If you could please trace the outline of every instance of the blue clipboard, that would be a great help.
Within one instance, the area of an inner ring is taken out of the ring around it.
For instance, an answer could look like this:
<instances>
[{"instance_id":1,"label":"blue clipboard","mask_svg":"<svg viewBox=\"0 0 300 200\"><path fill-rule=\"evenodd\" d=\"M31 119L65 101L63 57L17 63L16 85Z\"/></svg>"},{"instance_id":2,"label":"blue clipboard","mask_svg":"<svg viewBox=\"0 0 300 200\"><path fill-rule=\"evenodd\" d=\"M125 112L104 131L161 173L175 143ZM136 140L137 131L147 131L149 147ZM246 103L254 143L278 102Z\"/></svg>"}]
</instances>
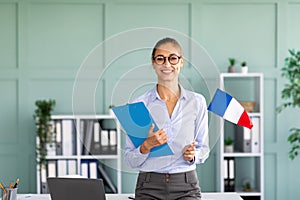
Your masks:
<instances>
[{"instance_id":1,"label":"blue clipboard","mask_svg":"<svg viewBox=\"0 0 300 200\"><path fill-rule=\"evenodd\" d=\"M143 102L134 103L115 107L112 108L112 109L120 123L128 135L132 142L136 148L140 146L148 136L148 132L152 124L156 125L155 126L154 131L160 130L157 126ZM154 157L172 155L174 154L167 143L160 146L152 148L150 152L150 157Z\"/></svg>"}]
</instances>

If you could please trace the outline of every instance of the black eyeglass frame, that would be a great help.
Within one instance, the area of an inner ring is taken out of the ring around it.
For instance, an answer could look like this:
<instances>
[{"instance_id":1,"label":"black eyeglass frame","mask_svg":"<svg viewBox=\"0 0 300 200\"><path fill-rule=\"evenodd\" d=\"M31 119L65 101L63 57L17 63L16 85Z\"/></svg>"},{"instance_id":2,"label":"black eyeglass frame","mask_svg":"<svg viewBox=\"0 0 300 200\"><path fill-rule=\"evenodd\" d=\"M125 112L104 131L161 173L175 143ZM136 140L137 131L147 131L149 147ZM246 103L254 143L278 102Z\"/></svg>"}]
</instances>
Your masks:
<instances>
[{"instance_id":1,"label":"black eyeglass frame","mask_svg":"<svg viewBox=\"0 0 300 200\"><path fill-rule=\"evenodd\" d=\"M166 60L166 58L168 58L168 62L172 65L174 65L178 64L180 60L182 57L175 54L171 54L170 56L166 57L162 55L158 55L154 57L153 55L153 61L158 65L160 65L165 64ZM162 64L158 64L156 61L156 59L157 57L161 57L165 60L164 61ZM179 60L175 63L171 63L170 58L174 56L176 56L178 59Z\"/></svg>"}]
</instances>

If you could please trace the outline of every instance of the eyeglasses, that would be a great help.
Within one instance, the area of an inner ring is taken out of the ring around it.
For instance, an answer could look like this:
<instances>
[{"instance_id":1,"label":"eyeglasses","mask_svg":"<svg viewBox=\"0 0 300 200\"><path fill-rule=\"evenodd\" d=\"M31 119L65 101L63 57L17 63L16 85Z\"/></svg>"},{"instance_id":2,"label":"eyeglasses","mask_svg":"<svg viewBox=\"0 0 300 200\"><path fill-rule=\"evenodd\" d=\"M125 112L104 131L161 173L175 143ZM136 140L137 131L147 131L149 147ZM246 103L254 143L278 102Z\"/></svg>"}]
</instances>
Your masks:
<instances>
[{"instance_id":1,"label":"eyeglasses","mask_svg":"<svg viewBox=\"0 0 300 200\"><path fill-rule=\"evenodd\" d=\"M166 56L159 55L155 57L153 57L154 62L159 65L161 65L165 63L167 58L169 62L169 63L173 65L179 64L178 63L181 58L181 57L174 54L173 54L168 57L164 57Z\"/></svg>"}]
</instances>

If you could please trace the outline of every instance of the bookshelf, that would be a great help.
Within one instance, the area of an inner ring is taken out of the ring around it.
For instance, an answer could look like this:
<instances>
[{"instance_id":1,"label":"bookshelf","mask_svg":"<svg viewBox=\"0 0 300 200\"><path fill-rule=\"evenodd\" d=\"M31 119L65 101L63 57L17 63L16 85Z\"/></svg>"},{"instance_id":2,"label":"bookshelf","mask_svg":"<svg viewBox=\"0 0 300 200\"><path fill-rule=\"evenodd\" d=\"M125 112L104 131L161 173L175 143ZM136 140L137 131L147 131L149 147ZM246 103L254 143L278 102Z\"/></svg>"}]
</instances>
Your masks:
<instances>
[{"instance_id":1,"label":"bookshelf","mask_svg":"<svg viewBox=\"0 0 300 200\"><path fill-rule=\"evenodd\" d=\"M255 103L254 109L248 113L254 125L251 131L246 128L240 127L224 120L220 120L220 139L218 143L217 167L217 176L218 190L221 192L237 192L244 200L264 200L264 155L263 146L264 142L263 125L263 73L249 73L245 74L239 73L220 73L220 89L224 90L241 102L250 101ZM224 139L228 137L232 138L234 141L234 148L233 152L225 152L224 145ZM251 186L249 191L246 186L248 182Z\"/></svg>"},{"instance_id":2,"label":"bookshelf","mask_svg":"<svg viewBox=\"0 0 300 200\"><path fill-rule=\"evenodd\" d=\"M53 145L47 145L47 164L40 174L39 164L37 167L37 193L48 193L48 190L46 182L46 177L54 177L79 176L89 178L102 178L104 182L107 193L121 193L121 156L120 147L121 143L120 138L120 126L116 118L112 115L52 115L52 125L54 129L53 141L54 141Z\"/></svg>"}]
</instances>

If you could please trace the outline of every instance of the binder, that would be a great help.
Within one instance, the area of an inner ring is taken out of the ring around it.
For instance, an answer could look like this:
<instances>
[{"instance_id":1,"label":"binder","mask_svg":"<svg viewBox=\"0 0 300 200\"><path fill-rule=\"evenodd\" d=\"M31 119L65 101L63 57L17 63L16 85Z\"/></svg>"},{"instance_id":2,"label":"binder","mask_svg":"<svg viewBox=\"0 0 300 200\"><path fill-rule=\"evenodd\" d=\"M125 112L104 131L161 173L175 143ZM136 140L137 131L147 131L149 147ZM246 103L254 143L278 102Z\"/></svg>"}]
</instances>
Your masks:
<instances>
[{"instance_id":1,"label":"binder","mask_svg":"<svg viewBox=\"0 0 300 200\"><path fill-rule=\"evenodd\" d=\"M227 159L225 159L223 160L224 172L224 190L227 191L229 190L229 175L228 177L229 173L229 166L228 166L229 164Z\"/></svg>"},{"instance_id":2,"label":"binder","mask_svg":"<svg viewBox=\"0 0 300 200\"><path fill-rule=\"evenodd\" d=\"M85 120L85 125L83 129L84 139L83 143L83 147L82 150L83 150L82 154L85 155L89 155L91 151L91 147L93 134L93 125L94 125L92 120Z\"/></svg>"},{"instance_id":3,"label":"binder","mask_svg":"<svg viewBox=\"0 0 300 200\"><path fill-rule=\"evenodd\" d=\"M67 163L67 174L70 175L76 175L77 173L77 165L76 160L68 160Z\"/></svg>"},{"instance_id":4,"label":"binder","mask_svg":"<svg viewBox=\"0 0 300 200\"><path fill-rule=\"evenodd\" d=\"M62 135L61 130L62 132L61 127L61 121L57 120L55 123L56 140L56 155L62 155Z\"/></svg>"},{"instance_id":5,"label":"binder","mask_svg":"<svg viewBox=\"0 0 300 200\"><path fill-rule=\"evenodd\" d=\"M81 161L81 166L80 164L81 168L81 174L80 172L81 176L82 176L86 178L88 178L88 163L86 162Z\"/></svg>"},{"instance_id":6,"label":"binder","mask_svg":"<svg viewBox=\"0 0 300 200\"><path fill-rule=\"evenodd\" d=\"M117 154L117 131L114 129L110 129L109 132L109 142L110 154Z\"/></svg>"},{"instance_id":7,"label":"binder","mask_svg":"<svg viewBox=\"0 0 300 200\"><path fill-rule=\"evenodd\" d=\"M223 161L224 163L224 191L227 192L231 192L235 191L235 162L234 158L230 157L225 157Z\"/></svg>"},{"instance_id":8,"label":"binder","mask_svg":"<svg viewBox=\"0 0 300 200\"><path fill-rule=\"evenodd\" d=\"M245 127L238 126L236 127L235 140L235 148L237 151L244 152L251 152L251 130Z\"/></svg>"},{"instance_id":9,"label":"binder","mask_svg":"<svg viewBox=\"0 0 300 200\"><path fill-rule=\"evenodd\" d=\"M57 176L59 177L67 175L67 160L57 160Z\"/></svg>"},{"instance_id":10,"label":"binder","mask_svg":"<svg viewBox=\"0 0 300 200\"><path fill-rule=\"evenodd\" d=\"M49 193L48 189L47 180L47 171L45 167L42 167L41 170L41 175L40 173L41 177L41 193L44 194Z\"/></svg>"},{"instance_id":11,"label":"binder","mask_svg":"<svg viewBox=\"0 0 300 200\"><path fill-rule=\"evenodd\" d=\"M251 147L252 153L260 153L260 119L258 117L254 117L252 118L253 126L251 133L252 138L251 141Z\"/></svg>"},{"instance_id":12,"label":"binder","mask_svg":"<svg viewBox=\"0 0 300 200\"><path fill-rule=\"evenodd\" d=\"M109 131L107 130L102 129L101 132L101 153L104 154L108 154L109 148Z\"/></svg>"},{"instance_id":13,"label":"binder","mask_svg":"<svg viewBox=\"0 0 300 200\"><path fill-rule=\"evenodd\" d=\"M94 121L94 127L92 139L91 152L91 154L100 154L100 146L101 148L100 141L100 124L96 121Z\"/></svg>"},{"instance_id":14,"label":"binder","mask_svg":"<svg viewBox=\"0 0 300 200\"><path fill-rule=\"evenodd\" d=\"M97 162L95 161L89 161L89 178L93 179L97 179L98 175L97 174Z\"/></svg>"},{"instance_id":15,"label":"binder","mask_svg":"<svg viewBox=\"0 0 300 200\"><path fill-rule=\"evenodd\" d=\"M229 158L228 162L229 172L229 188L228 188L230 192L236 191L235 190L235 162L234 158Z\"/></svg>"},{"instance_id":16,"label":"binder","mask_svg":"<svg viewBox=\"0 0 300 200\"><path fill-rule=\"evenodd\" d=\"M89 160L81 160L81 175L84 177L88 178L97 179L98 177L98 169L97 171L98 161L96 160L91 160L87 159Z\"/></svg>"},{"instance_id":17,"label":"binder","mask_svg":"<svg viewBox=\"0 0 300 200\"><path fill-rule=\"evenodd\" d=\"M63 120L62 123L62 149L63 155L74 155L76 151L76 138L75 129L73 126L73 121L71 120Z\"/></svg>"},{"instance_id":18,"label":"binder","mask_svg":"<svg viewBox=\"0 0 300 200\"><path fill-rule=\"evenodd\" d=\"M140 146L148 136L148 132L152 124L156 125L155 126L154 131L158 130L157 126L145 105L143 102L139 102L120 106L114 107L112 108L114 112L120 123L125 130L132 142L136 148ZM152 148L149 155L150 157L165 156L174 154L173 152L167 143L160 146Z\"/></svg>"},{"instance_id":19,"label":"binder","mask_svg":"<svg viewBox=\"0 0 300 200\"><path fill-rule=\"evenodd\" d=\"M51 160L47 162L47 166L48 168L47 173L48 171L48 176L46 177L55 177L57 176L56 169L56 162L55 160Z\"/></svg>"}]
</instances>

